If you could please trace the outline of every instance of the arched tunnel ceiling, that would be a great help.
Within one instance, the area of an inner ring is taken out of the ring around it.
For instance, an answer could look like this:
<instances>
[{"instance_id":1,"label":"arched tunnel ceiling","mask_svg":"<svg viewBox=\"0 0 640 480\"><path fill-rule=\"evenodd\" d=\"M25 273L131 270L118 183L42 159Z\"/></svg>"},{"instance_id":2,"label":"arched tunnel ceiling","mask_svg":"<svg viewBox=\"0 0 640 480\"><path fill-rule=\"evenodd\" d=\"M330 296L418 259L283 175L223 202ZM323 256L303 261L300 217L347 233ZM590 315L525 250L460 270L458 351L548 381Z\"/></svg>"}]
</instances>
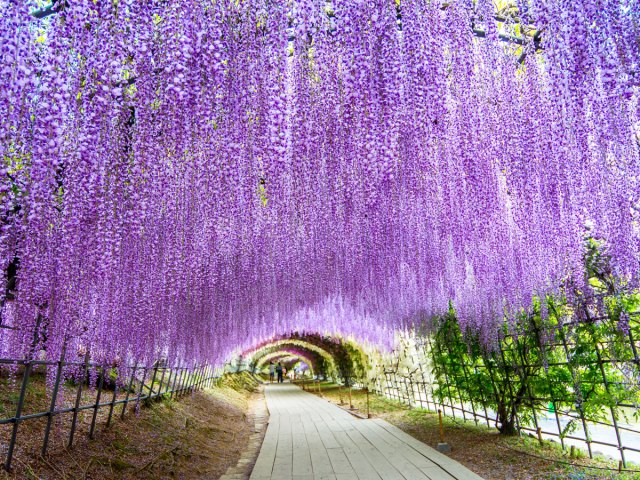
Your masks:
<instances>
[{"instance_id":1,"label":"arched tunnel ceiling","mask_svg":"<svg viewBox=\"0 0 640 480\"><path fill-rule=\"evenodd\" d=\"M276 363L282 359L289 359L291 360L296 359L305 362L309 369L311 374L313 375L316 369L314 359L310 355L294 351L290 351L285 349L279 349L274 352L265 355L259 358L255 363L255 371L262 371L268 364L273 359Z\"/></svg>"},{"instance_id":2,"label":"arched tunnel ceiling","mask_svg":"<svg viewBox=\"0 0 640 480\"><path fill-rule=\"evenodd\" d=\"M97 361L216 363L277 334L294 331L327 332L391 347L396 333L454 308L463 329L472 329L487 345L498 335L500 323L532 310L536 298L586 291L585 236L607 252L605 269L623 289L640 286L639 198L640 160L638 145L640 66L640 1L606 0L607 8L595 8L592 0L567 1L556 11L547 0L498 2L405 0L310 2L294 10L288 0L205 1L127 2L59 1L33 18L29 10L41 1L1 1L0 26L4 51L0 58L0 155L3 159L0 258L6 282L1 301L1 356L30 357L40 351L55 360L65 351L87 351ZM543 33L544 53L529 56L540 46L532 29Z\"/></svg>"},{"instance_id":3,"label":"arched tunnel ceiling","mask_svg":"<svg viewBox=\"0 0 640 480\"><path fill-rule=\"evenodd\" d=\"M356 344L353 340L337 336L320 335L316 333L302 332L294 332L286 336L277 336L261 343L239 354L238 358L250 368L262 365L271 358L281 355L296 355L307 358L307 362L314 370L314 374L326 377L340 378L347 383L354 377L362 378L373 365L370 361L369 355L363 345Z\"/></svg>"},{"instance_id":4,"label":"arched tunnel ceiling","mask_svg":"<svg viewBox=\"0 0 640 480\"><path fill-rule=\"evenodd\" d=\"M242 356L246 358L250 364L258 364L271 354L275 354L279 352L285 352L307 357L316 371L317 361L313 358L318 356L323 358L328 364L331 371L336 372L337 368L334 357L328 350L308 341L298 338L278 338L263 343L254 350L243 352Z\"/></svg>"}]
</instances>

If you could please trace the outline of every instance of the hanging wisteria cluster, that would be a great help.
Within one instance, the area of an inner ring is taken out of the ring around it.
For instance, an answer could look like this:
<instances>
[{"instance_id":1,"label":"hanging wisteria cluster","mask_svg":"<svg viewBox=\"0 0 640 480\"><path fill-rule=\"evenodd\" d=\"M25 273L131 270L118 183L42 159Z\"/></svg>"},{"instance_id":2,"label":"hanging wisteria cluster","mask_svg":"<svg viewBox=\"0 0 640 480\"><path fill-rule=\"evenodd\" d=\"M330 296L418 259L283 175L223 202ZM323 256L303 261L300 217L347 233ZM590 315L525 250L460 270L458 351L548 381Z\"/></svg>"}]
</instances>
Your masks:
<instances>
[{"instance_id":1,"label":"hanging wisteria cluster","mask_svg":"<svg viewBox=\"0 0 640 480\"><path fill-rule=\"evenodd\" d=\"M35 353L56 359L63 344L100 360L220 361L234 349L286 331L336 331L381 344L419 317L445 311L452 301L464 325L491 336L496 320L531 304L532 296L556 291L568 278L582 282L584 235L599 237L611 258L612 274L627 286L637 285L639 273L640 0L519 0L499 16L490 0L168 0L59 0L45 19L33 18L33 1L0 0L0 111L1 201L0 259L11 288L3 307L2 355Z\"/></svg>"}]
</instances>

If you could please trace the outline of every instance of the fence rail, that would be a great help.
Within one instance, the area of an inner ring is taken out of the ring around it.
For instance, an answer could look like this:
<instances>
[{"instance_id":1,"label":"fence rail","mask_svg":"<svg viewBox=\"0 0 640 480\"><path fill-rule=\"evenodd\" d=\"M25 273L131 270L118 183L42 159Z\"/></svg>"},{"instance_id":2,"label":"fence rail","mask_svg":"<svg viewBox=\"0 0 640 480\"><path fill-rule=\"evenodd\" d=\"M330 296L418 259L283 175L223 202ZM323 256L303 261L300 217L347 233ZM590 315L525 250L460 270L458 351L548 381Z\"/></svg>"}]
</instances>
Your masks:
<instances>
[{"instance_id":1,"label":"fence rail","mask_svg":"<svg viewBox=\"0 0 640 480\"><path fill-rule=\"evenodd\" d=\"M66 361L64 348L58 361L53 361L0 358L0 364L6 370L8 366L23 368L22 376L16 375L19 380L20 387L13 416L0 419L0 425L11 425L11 431L7 442L4 463L4 469L10 472L17 442L19 429L24 422L47 418L42 440L41 455L47 454L54 419L62 415L72 414L66 446L72 447L75 439L81 412L92 411L88 437L93 439L98 421L98 414L101 409L107 409L105 428L110 427L118 406L120 419L125 419L128 408L138 409L141 403L161 398L176 398L212 386L213 382L219 378L218 372L209 365L201 365L168 367L164 361L158 361L150 366L118 366L119 377L115 377L114 370L102 364L90 361L89 354L85 354L83 361ZM29 386L39 371L53 368L55 376L50 396L49 409L25 414L25 401ZM73 406L59 407L61 388L65 378L75 378Z\"/></svg>"},{"instance_id":2,"label":"fence rail","mask_svg":"<svg viewBox=\"0 0 640 480\"><path fill-rule=\"evenodd\" d=\"M609 394L613 385L628 390L637 389L637 385L611 378L602 366L606 364L639 368L637 340L629 334L626 354L619 358L604 358L605 339L593 341L592 352L597 353L595 361L571 362L575 345L561 332L562 342L543 344L542 349L562 348L568 354L563 360L544 365L532 362L527 358L519 359L505 374L515 385L520 379L518 369L524 367L545 368L565 368L574 380L574 384L568 385L565 396L557 396L550 387L547 395L539 391L535 395L531 388L524 391L515 417L517 429L520 433L530 433L539 439L556 440L564 450L570 445L585 446L590 459L597 453L593 447L597 446L612 456L618 455L622 467L627 469L629 460L640 465L640 423L625 424L620 413L624 408L638 412L639 405L613 397L610 403L602 402L599 416L588 415L582 408L579 384L596 387ZM427 335L417 347L418 358L408 358L407 349L396 352L393 364L388 365L370 388L377 393L411 407L419 407L434 411L438 410L455 419L486 423L487 428L500 427L499 417L491 407L491 401L477 387L472 394L470 377L484 371L484 378L496 383L495 367L481 362L459 361L466 356L452 355L446 363L436 354L439 346ZM577 378L580 372L590 367L598 374L591 379ZM496 355L514 354L501 346ZM407 365L417 365L416 369L409 371ZM569 423L575 427L571 432L566 428Z\"/></svg>"}]
</instances>

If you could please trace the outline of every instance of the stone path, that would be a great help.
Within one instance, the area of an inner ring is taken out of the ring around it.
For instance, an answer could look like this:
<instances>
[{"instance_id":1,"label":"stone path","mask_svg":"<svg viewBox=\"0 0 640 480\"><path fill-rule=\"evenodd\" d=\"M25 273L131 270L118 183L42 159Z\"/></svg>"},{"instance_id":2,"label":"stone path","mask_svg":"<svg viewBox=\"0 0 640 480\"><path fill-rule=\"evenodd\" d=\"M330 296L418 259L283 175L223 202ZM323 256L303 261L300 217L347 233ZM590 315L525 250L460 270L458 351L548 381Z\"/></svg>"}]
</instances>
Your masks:
<instances>
[{"instance_id":1,"label":"stone path","mask_svg":"<svg viewBox=\"0 0 640 480\"><path fill-rule=\"evenodd\" d=\"M251 480L436 480L483 480L460 464L381 419L364 420L356 418L340 408L291 384L267 384L265 391L270 418L262 447L251 476Z\"/></svg>"}]
</instances>

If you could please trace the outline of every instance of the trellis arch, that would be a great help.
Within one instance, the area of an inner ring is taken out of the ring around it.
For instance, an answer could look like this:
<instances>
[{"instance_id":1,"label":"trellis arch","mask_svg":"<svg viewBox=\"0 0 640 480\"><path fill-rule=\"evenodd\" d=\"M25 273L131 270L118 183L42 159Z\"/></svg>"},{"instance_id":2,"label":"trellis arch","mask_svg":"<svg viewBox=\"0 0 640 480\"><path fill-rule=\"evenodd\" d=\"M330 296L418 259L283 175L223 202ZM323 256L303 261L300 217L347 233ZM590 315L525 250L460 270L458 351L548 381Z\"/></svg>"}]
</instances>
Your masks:
<instances>
[{"instance_id":1,"label":"trellis arch","mask_svg":"<svg viewBox=\"0 0 640 480\"><path fill-rule=\"evenodd\" d=\"M293 338L295 339L280 339L269 342L262 345L257 349L244 355L248 358L250 364L257 364L263 356L272 353L280 347L284 347L281 350L285 349L287 345L297 347L315 353L324 359L327 363L329 367L329 374L333 376L337 374L338 371L336 363L331 353L321 347L310 342Z\"/></svg>"},{"instance_id":2,"label":"trellis arch","mask_svg":"<svg viewBox=\"0 0 640 480\"><path fill-rule=\"evenodd\" d=\"M259 358L255 365L255 369L259 370L269 361L275 358L281 357L284 354L290 356L297 357L305 362L309 366L310 372L313 377L315 369L315 361L309 356L287 349L278 349Z\"/></svg>"}]
</instances>

